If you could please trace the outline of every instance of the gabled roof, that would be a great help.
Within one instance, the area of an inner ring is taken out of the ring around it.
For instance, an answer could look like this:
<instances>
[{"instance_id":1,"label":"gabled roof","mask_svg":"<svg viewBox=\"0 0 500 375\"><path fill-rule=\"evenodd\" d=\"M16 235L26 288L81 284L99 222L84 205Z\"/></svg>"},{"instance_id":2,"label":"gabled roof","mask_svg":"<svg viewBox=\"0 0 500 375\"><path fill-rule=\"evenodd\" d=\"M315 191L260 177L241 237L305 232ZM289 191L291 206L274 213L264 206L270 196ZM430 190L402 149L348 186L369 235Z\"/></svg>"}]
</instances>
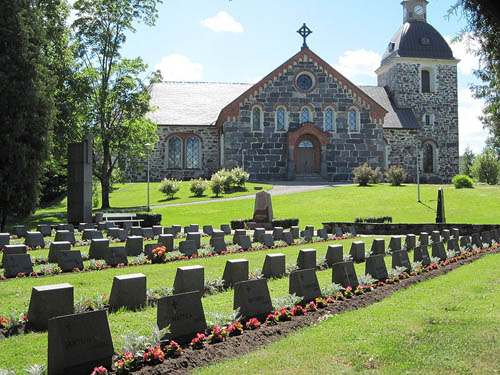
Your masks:
<instances>
[{"instance_id":1,"label":"gabled roof","mask_svg":"<svg viewBox=\"0 0 500 375\"><path fill-rule=\"evenodd\" d=\"M257 95L263 90L270 85L285 71L292 67L294 63L300 62L306 59L315 63L320 68L332 75L339 84L350 92L365 106L370 109L372 118L375 120L383 121L385 115L387 111L362 90L327 63L307 47L300 51L261 80L249 88L229 104L221 111L216 123L219 128L225 121L235 121L239 114L240 106L246 101Z\"/></svg>"},{"instance_id":2,"label":"gabled roof","mask_svg":"<svg viewBox=\"0 0 500 375\"><path fill-rule=\"evenodd\" d=\"M148 114L149 118L159 125L213 125L219 115L220 110L252 85L248 84L236 83L181 82L176 82L170 81L153 84L150 89L151 99L151 105L156 107L156 110Z\"/></svg>"}]
</instances>

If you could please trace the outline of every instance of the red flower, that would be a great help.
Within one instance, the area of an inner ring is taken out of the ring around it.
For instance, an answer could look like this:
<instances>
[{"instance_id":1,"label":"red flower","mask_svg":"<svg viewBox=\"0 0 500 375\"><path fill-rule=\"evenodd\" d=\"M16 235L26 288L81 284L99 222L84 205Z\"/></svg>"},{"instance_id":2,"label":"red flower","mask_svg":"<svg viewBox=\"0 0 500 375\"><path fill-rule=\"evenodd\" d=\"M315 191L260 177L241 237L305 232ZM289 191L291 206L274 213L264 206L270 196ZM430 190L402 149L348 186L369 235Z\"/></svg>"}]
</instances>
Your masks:
<instances>
[{"instance_id":1,"label":"red flower","mask_svg":"<svg viewBox=\"0 0 500 375\"><path fill-rule=\"evenodd\" d=\"M259 328L261 323L255 318L251 318L246 324L246 328L252 330Z\"/></svg>"}]
</instances>

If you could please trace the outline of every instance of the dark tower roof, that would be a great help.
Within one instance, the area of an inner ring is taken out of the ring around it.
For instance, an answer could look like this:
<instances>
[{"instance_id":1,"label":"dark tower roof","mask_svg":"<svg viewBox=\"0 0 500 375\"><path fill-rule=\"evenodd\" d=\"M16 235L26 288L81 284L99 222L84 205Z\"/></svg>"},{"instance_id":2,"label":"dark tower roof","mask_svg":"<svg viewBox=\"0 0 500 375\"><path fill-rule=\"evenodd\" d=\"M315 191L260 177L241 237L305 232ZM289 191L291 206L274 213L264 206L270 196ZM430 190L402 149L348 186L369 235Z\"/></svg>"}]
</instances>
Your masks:
<instances>
[{"instance_id":1,"label":"dark tower roof","mask_svg":"<svg viewBox=\"0 0 500 375\"><path fill-rule=\"evenodd\" d=\"M381 65L385 64L396 57L426 58L433 59L455 60L453 53L449 45L437 30L432 26L426 22L418 21L410 21L404 23L402 27L398 30L389 43L382 59Z\"/></svg>"}]
</instances>

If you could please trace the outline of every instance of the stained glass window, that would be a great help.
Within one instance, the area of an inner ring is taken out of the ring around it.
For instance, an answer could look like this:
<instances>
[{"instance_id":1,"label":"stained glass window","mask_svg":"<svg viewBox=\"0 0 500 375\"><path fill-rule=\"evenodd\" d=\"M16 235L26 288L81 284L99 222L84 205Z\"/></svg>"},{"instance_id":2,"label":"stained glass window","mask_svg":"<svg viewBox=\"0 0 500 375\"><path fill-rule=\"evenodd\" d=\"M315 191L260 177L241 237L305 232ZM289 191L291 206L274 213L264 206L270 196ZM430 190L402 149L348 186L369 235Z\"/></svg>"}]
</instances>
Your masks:
<instances>
[{"instance_id":1,"label":"stained glass window","mask_svg":"<svg viewBox=\"0 0 500 375\"><path fill-rule=\"evenodd\" d=\"M303 140L299 143L298 147L301 148L313 148L313 144L312 143L310 140Z\"/></svg>"},{"instance_id":2,"label":"stained glass window","mask_svg":"<svg viewBox=\"0 0 500 375\"><path fill-rule=\"evenodd\" d=\"M168 167L171 168L181 168L182 166L182 142L180 138L176 137L172 137L168 142Z\"/></svg>"},{"instance_id":3,"label":"stained glass window","mask_svg":"<svg viewBox=\"0 0 500 375\"><path fill-rule=\"evenodd\" d=\"M279 107L276 114L277 127L276 125L278 131L284 131L285 129L285 110L283 107Z\"/></svg>"},{"instance_id":4,"label":"stained glass window","mask_svg":"<svg viewBox=\"0 0 500 375\"><path fill-rule=\"evenodd\" d=\"M301 111L301 123L307 122L311 121L310 110L307 108L303 108Z\"/></svg>"},{"instance_id":5,"label":"stained glass window","mask_svg":"<svg viewBox=\"0 0 500 375\"><path fill-rule=\"evenodd\" d=\"M308 91L312 88L313 84L313 81L311 77L307 74L302 74L298 76L297 81L297 85L300 89L304 91Z\"/></svg>"},{"instance_id":6,"label":"stained glass window","mask_svg":"<svg viewBox=\"0 0 500 375\"><path fill-rule=\"evenodd\" d=\"M332 131L333 129L333 111L331 108L327 108L325 112L325 130L328 131Z\"/></svg>"},{"instance_id":7,"label":"stained glass window","mask_svg":"<svg viewBox=\"0 0 500 375\"><path fill-rule=\"evenodd\" d=\"M200 142L198 138L194 137L189 137L186 142L186 168L197 169L195 168L200 168Z\"/></svg>"},{"instance_id":8,"label":"stained glass window","mask_svg":"<svg viewBox=\"0 0 500 375\"><path fill-rule=\"evenodd\" d=\"M354 109L350 109L348 115L348 121L349 131L354 132L358 131L357 126L357 118L358 114L356 110Z\"/></svg>"},{"instance_id":9,"label":"stained glass window","mask_svg":"<svg viewBox=\"0 0 500 375\"><path fill-rule=\"evenodd\" d=\"M423 154L423 169L424 173L434 173L434 150L433 146L429 143L425 143L424 145Z\"/></svg>"},{"instance_id":10,"label":"stained glass window","mask_svg":"<svg viewBox=\"0 0 500 375\"><path fill-rule=\"evenodd\" d=\"M258 107L254 107L252 111L253 130L261 130L261 109Z\"/></svg>"}]
</instances>

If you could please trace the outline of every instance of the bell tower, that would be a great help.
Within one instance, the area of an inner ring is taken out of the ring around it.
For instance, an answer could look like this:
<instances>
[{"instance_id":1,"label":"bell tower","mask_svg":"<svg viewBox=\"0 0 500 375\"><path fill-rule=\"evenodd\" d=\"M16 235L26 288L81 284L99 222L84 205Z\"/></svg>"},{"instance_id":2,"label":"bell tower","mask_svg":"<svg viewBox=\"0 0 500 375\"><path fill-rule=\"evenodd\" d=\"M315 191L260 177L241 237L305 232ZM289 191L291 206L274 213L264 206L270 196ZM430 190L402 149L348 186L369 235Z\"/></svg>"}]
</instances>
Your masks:
<instances>
[{"instance_id":1,"label":"bell tower","mask_svg":"<svg viewBox=\"0 0 500 375\"><path fill-rule=\"evenodd\" d=\"M403 7L403 23L414 21L420 21L427 22L427 8L428 0L405 0L401 3Z\"/></svg>"}]
</instances>

